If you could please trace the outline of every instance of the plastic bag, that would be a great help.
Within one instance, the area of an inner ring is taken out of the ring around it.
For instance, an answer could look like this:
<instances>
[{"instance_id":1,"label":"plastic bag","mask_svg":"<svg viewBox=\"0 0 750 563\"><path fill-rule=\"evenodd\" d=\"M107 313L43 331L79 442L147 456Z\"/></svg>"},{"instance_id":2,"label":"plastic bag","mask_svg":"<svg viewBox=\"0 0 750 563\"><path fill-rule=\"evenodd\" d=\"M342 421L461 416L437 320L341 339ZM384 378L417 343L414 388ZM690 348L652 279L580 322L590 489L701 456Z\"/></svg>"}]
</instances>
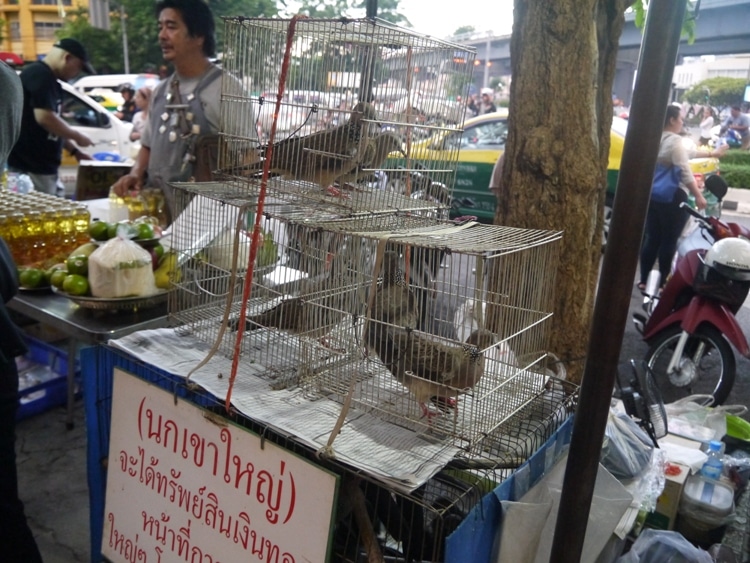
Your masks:
<instances>
[{"instance_id":1,"label":"plastic bag","mask_svg":"<svg viewBox=\"0 0 750 563\"><path fill-rule=\"evenodd\" d=\"M650 438L629 416L623 413L615 413L610 410L605 432L606 442L602 450L601 462L610 473L619 479L631 479L642 473L648 466L653 448Z\"/></svg>"},{"instance_id":2,"label":"plastic bag","mask_svg":"<svg viewBox=\"0 0 750 563\"><path fill-rule=\"evenodd\" d=\"M700 441L721 440L727 432L726 414L742 415L748 409L742 405L729 405L713 407L702 405L712 399L711 395L692 395L665 405L670 432L679 434Z\"/></svg>"},{"instance_id":3,"label":"plastic bag","mask_svg":"<svg viewBox=\"0 0 750 563\"><path fill-rule=\"evenodd\" d=\"M705 551L694 546L678 532L651 529L646 528L639 536L628 553L618 558L616 563L713 563L711 556Z\"/></svg>"},{"instance_id":4,"label":"plastic bag","mask_svg":"<svg viewBox=\"0 0 750 563\"><path fill-rule=\"evenodd\" d=\"M152 265L152 259L150 253L133 241L118 236L108 241L97 249L89 256L88 265L88 276L92 296L104 298L119 298L133 296L148 296L157 293Z\"/></svg>"}]
</instances>

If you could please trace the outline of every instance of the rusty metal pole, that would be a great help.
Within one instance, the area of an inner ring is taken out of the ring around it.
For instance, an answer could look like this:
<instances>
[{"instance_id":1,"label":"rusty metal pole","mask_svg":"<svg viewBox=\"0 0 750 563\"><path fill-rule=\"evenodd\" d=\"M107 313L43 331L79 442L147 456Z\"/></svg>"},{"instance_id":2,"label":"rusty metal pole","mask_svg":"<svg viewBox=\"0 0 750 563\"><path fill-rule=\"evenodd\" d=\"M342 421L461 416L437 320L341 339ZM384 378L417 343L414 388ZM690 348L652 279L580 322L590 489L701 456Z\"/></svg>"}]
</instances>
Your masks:
<instances>
[{"instance_id":1,"label":"rusty metal pole","mask_svg":"<svg viewBox=\"0 0 750 563\"><path fill-rule=\"evenodd\" d=\"M655 165L669 96L686 4L686 0L650 0L639 63L606 250L603 260L590 334L589 343L560 502L550 562L555 563L579 563L582 552L602 444L630 302Z\"/></svg>"}]
</instances>

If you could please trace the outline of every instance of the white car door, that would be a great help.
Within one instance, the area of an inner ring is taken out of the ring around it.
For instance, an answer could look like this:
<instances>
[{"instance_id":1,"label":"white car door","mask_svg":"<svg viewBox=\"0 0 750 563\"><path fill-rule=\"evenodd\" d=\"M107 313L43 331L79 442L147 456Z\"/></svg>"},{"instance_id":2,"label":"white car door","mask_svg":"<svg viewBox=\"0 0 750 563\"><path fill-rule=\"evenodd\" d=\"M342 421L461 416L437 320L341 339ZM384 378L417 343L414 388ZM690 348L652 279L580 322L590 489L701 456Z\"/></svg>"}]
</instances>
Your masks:
<instances>
[{"instance_id":1,"label":"white car door","mask_svg":"<svg viewBox=\"0 0 750 563\"><path fill-rule=\"evenodd\" d=\"M68 125L89 137L93 141L93 146L81 149L92 156L101 153L111 153L112 158L120 157L127 160L130 156L130 147L132 143L129 138L132 128L132 124L121 121L102 106L88 96L80 93L66 83L62 83L63 87L63 98L61 116ZM77 173L77 161L64 150L60 173L60 177L65 187L66 197L75 192Z\"/></svg>"}]
</instances>

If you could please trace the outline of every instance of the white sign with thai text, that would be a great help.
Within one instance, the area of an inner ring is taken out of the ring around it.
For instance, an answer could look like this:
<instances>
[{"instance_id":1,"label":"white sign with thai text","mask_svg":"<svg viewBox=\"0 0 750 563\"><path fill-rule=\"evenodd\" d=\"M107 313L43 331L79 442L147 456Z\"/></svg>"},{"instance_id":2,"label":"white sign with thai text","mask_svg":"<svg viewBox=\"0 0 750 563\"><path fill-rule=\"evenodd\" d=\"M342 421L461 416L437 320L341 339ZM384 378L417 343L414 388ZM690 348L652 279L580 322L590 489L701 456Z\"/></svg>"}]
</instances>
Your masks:
<instances>
[{"instance_id":1,"label":"white sign with thai text","mask_svg":"<svg viewBox=\"0 0 750 563\"><path fill-rule=\"evenodd\" d=\"M115 368L112 406L111 429L102 552L111 562L166 563L177 562L202 563L227 563L246 562L281 563L323 562L327 560L338 477L333 474L286 450L266 441L262 445L259 437L184 400L175 401L172 394Z\"/></svg>"}]
</instances>

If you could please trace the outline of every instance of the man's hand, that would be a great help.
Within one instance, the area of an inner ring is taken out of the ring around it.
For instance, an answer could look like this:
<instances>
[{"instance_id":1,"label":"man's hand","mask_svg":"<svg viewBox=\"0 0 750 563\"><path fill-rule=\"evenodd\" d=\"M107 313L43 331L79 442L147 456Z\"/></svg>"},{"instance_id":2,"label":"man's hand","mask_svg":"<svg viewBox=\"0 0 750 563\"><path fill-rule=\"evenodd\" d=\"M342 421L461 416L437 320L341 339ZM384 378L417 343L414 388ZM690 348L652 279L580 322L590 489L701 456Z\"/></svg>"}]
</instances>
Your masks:
<instances>
[{"instance_id":1,"label":"man's hand","mask_svg":"<svg viewBox=\"0 0 750 563\"><path fill-rule=\"evenodd\" d=\"M707 206L707 202L704 196L700 194L695 196L696 208L697 206L698 210L702 210L706 208Z\"/></svg>"},{"instance_id":2,"label":"man's hand","mask_svg":"<svg viewBox=\"0 0 750 563\"><path fill-rule=\"evenodd\" d=\"M78 146L83 147L88 147L94 144L92 140L89 137L78 131L76 131L76 136L72 139Z\"/></svg>"},{"instance_id":3,"label":"man's hand","mask_svg":"<svg viewBox=\"0 0 750 563\"><path fill-rule=\"evenodd\" d=\"M127 195L132 191L139 191L142 187L142 181L140 177L132 173L124 175L117 180L113 186L112 186L118 196L123 197Z\"/></svg>"}]
</instances>

